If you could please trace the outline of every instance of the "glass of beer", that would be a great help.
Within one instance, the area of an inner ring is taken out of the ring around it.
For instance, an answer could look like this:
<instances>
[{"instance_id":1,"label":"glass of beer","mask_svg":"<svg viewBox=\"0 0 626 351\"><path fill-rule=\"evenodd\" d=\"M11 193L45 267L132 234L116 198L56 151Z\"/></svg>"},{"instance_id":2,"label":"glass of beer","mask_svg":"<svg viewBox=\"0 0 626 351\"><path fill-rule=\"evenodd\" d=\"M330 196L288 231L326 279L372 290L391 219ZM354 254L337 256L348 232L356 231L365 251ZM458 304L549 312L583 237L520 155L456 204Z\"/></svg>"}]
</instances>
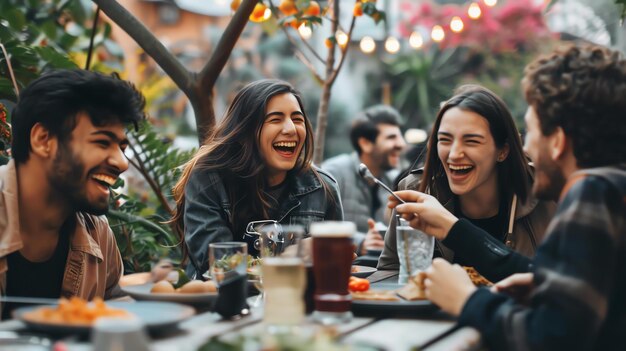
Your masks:
<instances>
[{"instance_id":1,"label":"glass of beer","mask_svg":"<svg viewBox=\"0 0 626 351\"><path fill-rule=\"evenodd\" d=\"M323 324L336 324L348 321L352 319L351 306L352 299L348 289L348 285L351 272L353 248L353 237L356 230L355 224L351 222L327 221L312 223L310 231L313 241L313 269L315 281L315 292L314 296L315 308L313 315L314 320Z\"/></svg>"},{"instance_id":2,"label":"glass of beer","mask_svg":"<svg viewBox=\"0 0 626 351\"><path fill-rule=\"evenodd\" d=\"M264 308L263 319L269 333L274 334L290 333L302 323L305 313L304 294L306 283L306 275L304 261L304 253L301 245L301 241L304 235L304 229L300 226L285 226L272 224L264 226L260 229L261 275L261 281L264 297Z\"/></svg>"}]
</instances>

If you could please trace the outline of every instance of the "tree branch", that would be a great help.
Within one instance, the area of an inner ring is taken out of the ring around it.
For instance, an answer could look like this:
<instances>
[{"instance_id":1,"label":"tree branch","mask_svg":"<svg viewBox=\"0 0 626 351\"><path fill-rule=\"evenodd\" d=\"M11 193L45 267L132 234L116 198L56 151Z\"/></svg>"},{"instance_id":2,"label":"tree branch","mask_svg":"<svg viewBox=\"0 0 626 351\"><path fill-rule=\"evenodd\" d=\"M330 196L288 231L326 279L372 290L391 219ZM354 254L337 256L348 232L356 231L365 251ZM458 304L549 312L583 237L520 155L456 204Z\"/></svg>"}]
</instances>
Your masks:
<instances>
[{"instance_id":1,"label":"tree branch","mask_svg":"<svg viewBox=\"0 0 626 351\"><path fill-rule=\"evenodd\" d=\"M173 54L169 52L157 38L138 20L129 12L115 0L91 0L97 4L106 15L132 38L157 63L174 82L190 99L193 93L192 87L193 79L192 75L178 60Z\"/></svg>"},{"instance_id":2,"label":"tree branch","mask_svg":"<svg viewBox=\"0 0 626 351\"><path fill-rule=\"evenodd\" d=\"M296 57L310 70L314 78L319 84L323 84L324 81L322 77L317 73L316 69L313 65L304 55L300 50L299 50L295 52Z\"/></svg>"},{"instance_id":3,"label":"tree branch","mask_svg":"<svg viewBox=\"0 0 626 351\"><path fill-rule=\"evenodd\" d=\"M232 51L242 32L249 20L251 13L259 0L243 0L233 17L224 31L218 43L214 49L210 59L199 74L200 83L198 88L202 91L210 93L220 73L227 62Z\"/></svg>"},{"instance_id":4,"label":"tree branch","mask_svg":"<svg viewBox=\"0 0 626 351\"><path fill-rule=\"evenodd\" d=\"M333 72L331 76L326 78L330 81L331 86L333 83L341 69L347 55L347 53L350 43L351 38L352 40L352 35L355 25L356 16L353 16L351 22L349 32L347 33L348 39L348 41L344 47L339 47L341 48L341 52L342 54L339 63L337 67Z\"/></svg>"}]
</instances>

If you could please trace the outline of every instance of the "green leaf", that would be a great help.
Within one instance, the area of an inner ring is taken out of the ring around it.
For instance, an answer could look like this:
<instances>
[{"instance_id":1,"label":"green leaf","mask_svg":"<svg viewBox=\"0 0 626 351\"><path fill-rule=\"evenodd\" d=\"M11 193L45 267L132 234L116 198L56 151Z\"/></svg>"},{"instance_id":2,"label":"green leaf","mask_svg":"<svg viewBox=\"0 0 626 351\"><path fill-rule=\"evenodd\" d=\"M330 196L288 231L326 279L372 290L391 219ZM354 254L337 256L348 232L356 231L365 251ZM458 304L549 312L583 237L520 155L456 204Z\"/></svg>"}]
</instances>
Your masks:
<instances>
[{"instance_id":1,"label":"green leaf","mask_svg":"<svg viewBox=\"0 0 626 351\"><path fill-rule=\"evenodd\" d=\"M50 19L42 23L40 27L42 32L49 38L53 40L56 40L57 36L57 32L58 28L56 23L54 20Z\"/></svg>"},{"instance_id":2,"label":"green leaf","mask_svg":"<svg viewBox=\"0 0 626 351\"><path fill-rule=\"evenodd\" d=\"M9 23L10 27L18 31L20 31L25 27L26 23L26 18L23 12L15 8L10 9L3 14L2 17L4 19Z\"/></svg>"},{"instance_id":3,"label":"green leaf","mask_svg":"<svg viewBox=\"0 0 626 351\"><path fill-rule=\"evenodd\" d=\"M9 100L14 101L17 99L14 90L12 82L8 78L0 77L0 100ZM2 63L0 59L0 64L4 63L3 62Z\"/></svg>"},{"instance_id":4,"label":"green leaf","mask_svg":"<svg viewBox=\"0 0 626 351\"><path fill-rule=\"evenodd\" d=\"M175 289L177 289L181 287L187 283L191 281L184 271L180 268L176 269L176 270L178 273L178 279L176 283L174 284L173 285Z\"/></svg>"},{"instance_id":5,"label":"green leaf","mask_svg":"<svg viewBox=\"0 0 626 351\"><path fill-rule=\"evenodd\" d=\"M46 61L53 67L58 68L62 68L69 69L78 68L76 64L70 60L66 54L61 54L51 47L47 46L48 47L39 47L35 48L36 52Z\"/></svg>"}]
</instances>

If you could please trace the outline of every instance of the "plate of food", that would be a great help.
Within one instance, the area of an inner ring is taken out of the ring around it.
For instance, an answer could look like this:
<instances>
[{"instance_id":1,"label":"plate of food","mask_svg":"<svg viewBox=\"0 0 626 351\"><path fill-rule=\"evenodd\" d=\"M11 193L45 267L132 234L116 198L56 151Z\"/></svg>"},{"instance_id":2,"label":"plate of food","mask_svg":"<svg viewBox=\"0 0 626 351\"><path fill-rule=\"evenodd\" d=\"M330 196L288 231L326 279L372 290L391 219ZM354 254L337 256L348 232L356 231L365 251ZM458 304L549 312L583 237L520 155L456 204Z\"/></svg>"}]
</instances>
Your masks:
<instances>
[{"instance_id":1,"label":"plate of food","mask_svg":"<svg viewBox=\"0 0 626 351\"><path fill-rule=\"evenodd\" d=\"M433 313L438 307L425 298L423 282L424 276L419 274L414 277L411 277L406 285L402 285L393 283L381 283L371 287L367 284L356 286L358 291L351 290L352 296L352 310L355 315L360 316L381 317L404 316L414 316Z\"/></svg>"},{"instance_id":2,"label":"plate of food","mask_svg":"<svg viewBox=\"0 0 626 351\"><path fill-rule=\"evenodd\" d=\"M29 306L16 309L13 313L14 318L25 323L29 329L48 333L71 334L87 334L98 318L138 318L146 327L150 331L158 331L173 328L180 322L194 315L196 311L191 307L169 302L142 301L134 302L111 301L106 303L96 297L92 303L76 297L69 299L61 299L57 305L37 306Z\"/></svg>"},{"instance_id":3,"label":"plate of food","mask_svg":"<svg viewBox=\"0 0 626 351\"><path fill-rule=\"evenodd\" d=\"M351 275L357 277L361 278L365 278L377 271L377 269L372 267L366 266L357 265L353 265L351 271Z\"/></svg>"},{"instance_id":4,"label":"plate of food","mask_svg":"<svg viewBox=\"0 0 626 351\"><path fill-rule=\"evenodd\" d=\"M149 283L138 285L127 286L122 288L122 290L136 300L145 301L161 301L181 303L198 306L199 305L211 305L217 300L218 294L216 284L212 281L203 282L198 280L192 280L177 288L168 281L164 280L156 283Z\"/></svg>"}]
</instances>

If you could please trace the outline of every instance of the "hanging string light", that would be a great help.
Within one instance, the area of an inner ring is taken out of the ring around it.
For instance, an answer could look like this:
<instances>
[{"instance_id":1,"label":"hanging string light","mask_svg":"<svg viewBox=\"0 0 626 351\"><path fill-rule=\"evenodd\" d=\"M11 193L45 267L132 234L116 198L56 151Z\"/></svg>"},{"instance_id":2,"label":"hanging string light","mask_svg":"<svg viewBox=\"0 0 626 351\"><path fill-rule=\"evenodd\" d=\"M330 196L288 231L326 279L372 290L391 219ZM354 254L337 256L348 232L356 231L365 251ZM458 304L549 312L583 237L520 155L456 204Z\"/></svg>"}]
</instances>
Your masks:
<instances>
[{"instance_id":1,"label":"hanging string light","mask_svg":"<svg viewBox=\"0 0 626 351\"><path fill-rule=\"evenodd\" d=\"M439 25L435 25L432 29L431 33L431 37L433 41L438 42L440 42L445 39L445 33L443 28Z\"/></svg>"},{"instance_id":2,"label":"hanging string light","mask_svg":"<svg viewBox=\"0 0 626 351\"><path fill-rule=\"evenodd\" d=\"M417 49L421 48L423 45L423 39L421 34L417 32L413 32L410 36L409 39L409 43L412 48Z\"/></svg>"},{"instance_id":3,"label":"hanging string light","mask_svg":"<svg viewBox=\"0 0 626 351\"><path fill-rule=\"evenodd\" d=\"M348 37L346 33L340 30L336 30L338 31L335 33L335 37L338 44L343 47L344 46L347 44L349 38Z\"/></svg>"},{"instance_id":4,"label":"hanging string light","mask_svg":"<svg viewBox=\"0 0 626 351\"><path fill-rule=\"evenodd\" d=\"M497 4L497 0L483 0L483 1L486 6L493 7Z\"/></svg>"},{"instance_id":5,"label":"hanging string light","mask_svg":"<svg viewBox=\"0 0 626 351\"><path fill-rule=\"evenodd\" d=\"M468 11L468 15L470 18L475 20L479 18L482 14L482 12L479 5L475 2L474 2L469 6Z\"/></svg>"},{"instance_id":6,"label":"hanging string light","mask_svg":"<svg viewBox=\"0 0 626 351\"><path fill-rule=\"evenodd\" d=\"M450 28L453 32L457 33L461 32L464 28L464 24L462 20L459 16L454 16L451 21L450 24Z\"/></svg>"},{"instance_id":7,"label":"hanging string light","mask_svg":"<svg viewBox=\"0 0 626 351\"><path fill-rule=\"evenodd\" d=\"M374 52L376 48L376 44L373 38L369 36L366 36L361 39L360 43L360 47L361 51L367 54Z\"/></svg>"},{"instance_id":8,"label":"hanging string light","mask_svg":"<svg viewBox=\"0 0 626 351\"><path fill-rule=\"evenodd\" d=\"M306 40L310 39L312 35L312 31L310 27L303 23L298 27L298 31L301 37Z\"/></svg>"},{"instance_id":9,"label":"hanging string light","mask_svg":"<svg viewBox=\"0 0 626 351\"><path fill-rule=\"evenodd\" d=\"M386 39L385 44L385 50L390 53L393 54L397 53L400 49L400 43L396 37L391 36Z\"/></svg>"}]
</instances>

